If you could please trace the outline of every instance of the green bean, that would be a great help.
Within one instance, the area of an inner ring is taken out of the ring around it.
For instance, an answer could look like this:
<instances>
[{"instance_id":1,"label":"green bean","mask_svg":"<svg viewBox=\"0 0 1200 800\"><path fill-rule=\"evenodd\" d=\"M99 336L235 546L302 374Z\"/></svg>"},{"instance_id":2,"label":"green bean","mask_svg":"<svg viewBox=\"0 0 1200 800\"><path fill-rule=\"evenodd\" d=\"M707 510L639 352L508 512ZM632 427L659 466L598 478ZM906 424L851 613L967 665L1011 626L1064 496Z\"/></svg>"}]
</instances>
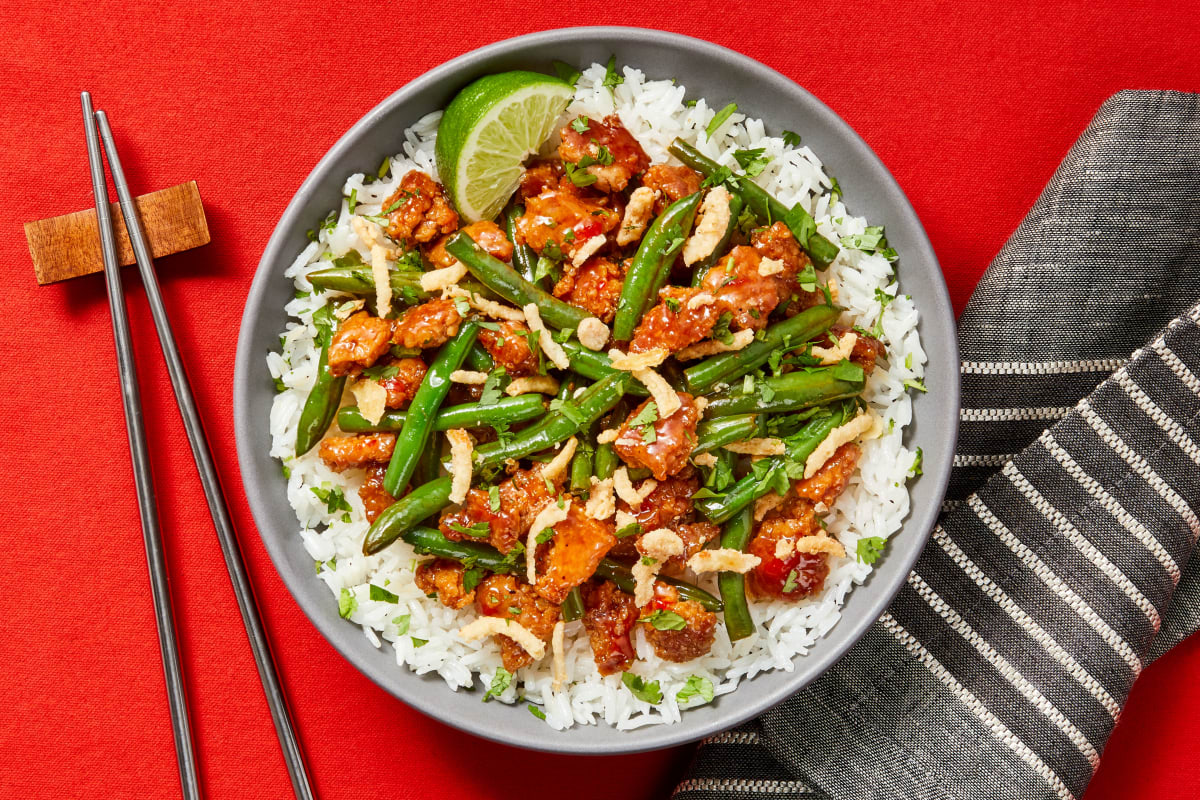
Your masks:
<instances>
[{"instance_id":1,"label":"green bean","mask_svg":"<svg viewBox=\"0 0 1200 800\"><path fill-rule=\"evenodd\" d=\"M718 587L724 606L724 616L726 631L731 643L755 633L755 625L748 606L745 589L745 575L735 572L721 571L718 576ZM727 522L722 533L720 544L722 548L744 551L749 542L753 529L753 511L748 505Z\"/></svg>"},{"instance_id":2,"label":"green bean","mask_svg":"<svg viewBox=\"0 0 1200 800\"><path fill-rule=\"evenodd\" d=\"M494 572L520 574L525 572L524 553L510 552L506 557L490 545L474 542L449 540L436 529L413 526L404 532L403 537L417 552L456 560ZM657 580L675 587L678 591L681 599L697 601L708 610L721 611L723 607L721 601L709 593L691 584L667 577L659 577ZM612 582L625 592L632 593L635 582L629 568L621 563L608 558L603 558L596 571L597 576ZM444 478L448 486L450 479Z\"/></svg>"},{"instance_id":3,"label":"green bean","mask_svg":"<svg viewBox=\"0 0 1200 800\"><path fill-rule=\"evenodd\" d=\"M612 367L610 358L607 354L587 349L577 342L569 341L561 344L570 362L571 370L594 381L622 372ZM646 388L639 382L634 381L630 383L627 389L628 394L640 396L648 395Z\"/></svg>"},{"instance_id":4,"label":"green bean","mask_svg":"<svg viewBox=\"0 0 1200 800\"><path fill-rule=\"evenodd\" d=\"M498 399L495 404L486 406L474 402L442 408L437 414L434 421L434 431L444 431L454 428L468 428L516 423L531 420L543 415L545 411L545 405L541 396L536 393ZM408 414L403 411L387 411L375 425L365 418L357 406L345 406L337 412L338 425L344 431L353 433L401 430Z\"/></svg>"},{"instance_id":5,"label":"green bean","mask_svg":"<svg viewBox=\"0 0 1200 800\"><path fill-rule=\"evenodd\" d=\"M315 289L336 291L359 295L374 295L376 291L374 277L370 266L358 266L354 267L332 267L312 272L306 276ZM394 270L389 270L389 282L395 296L411 302L415 302L429 299L433 295L420 287L420 276L424 273L408 270Z\"/></svg>"},{"instance_id":6,"label":"green bean","mask_svg":"<svg viewBox=\"0 0 1200 800\"><path fill-rule=\"evenodd\" d=\"M716 597L694 585L670 577L658 576L656 580L676 588L682 600L694 600L710 611L718 612L724 609L722 602ZM603 558L596 569L596 575L613 583L627 593L634 594L635 581L630 568L612 559Z\"/></svg>"},{"instance_id":7,"label":"green bean","mask_svg":"<svg viewBox=\"0 0 1200 800\"><path fill-rule=\"evenodd\" d=\"M626 378L618 376L605 379L592 386L572 402L570 412L561 410L547 415L544 420L520 432L509 443L495 442L484 445L474 450L476 468L482 468L545 450L569 438L582 428L593 424L621 399ZM448 504L451 488L450 479L446 476L419 487L400 499L381 514L368 530L364 543L364 553L369 555L382 550L415 525ZM396 447L400 447L399 438Z\"/></svg>"},{"instance_id":8,"label":"green bean","mask_svg":"<svg viewBox=\"0 0 1200 800\"><path fill-rule=\"evenodd\" d=\"M754 390L744 394L741 386L734 386L714 395L705 411L706 417L713 419L755 411L764 412L791 412L861 394L864 384L863 380L852 381L838 378L838 367L823 367L797 371L756 381Z\"/></svg>"},{"instance_id":9,"label":"green bean","mask_svg":"<svg viewBox=\"0 0 1200 800\"><path fill-rule=\"evenodd\" d=\"M592 424L619 401L631 379L628 372L606 378L588 388L561 410L548 414L542 422L536 423L522 431L509 442L494 442L483 445L475 449L475 463L479 468L503 462L510 458L516 459L551 448Z\"/></svg>"},{"instance_id":10,"label":"green bean","mask_svg":"<svg viewBox=\"0 0 1200 800\"><path fill-rule=\"evenodd\" d=\"M516 220L522 216L525 208L515 205L510 205L505 213L505 232L508 239L514 246L512 261L513 266L526 281L535 283L536 263L537 257L533 250L527 245L517 242L516 235Z\"/></svg>"},{"instance_id":11,"label":"green bean","mask_svg":"<svg viewBox=\"0 0 1200 800\"><path fill-rule=\"evenodd\" d=\"M364 539L362 550L366 556L378 553L394 542L402 533L409 532L447 505L452 483L451 476L442 476L421 485L385 509L371 526ZM463 557L447 554L447 557L463 559ZM469 545L468 541L454 544ZM440 533L433 531L437 536L443 538Z\"/></svg>"},{"instance_id":12,"label":"green bean","mask_svg":"<svg viewBox=\"0 0 1200 800\"><path fill-rule=\"evenodd\" d=\"M698 287L706 273L717 263L726 251L733 234L737 230L739 218L744 207L745 203L741 195L731 192L729 204L730 216L726 229L716 246L709 255L694 264L692 283L693 287Z\"/></svg>"},{"instance_id":13,"label":"green bean","mask_svg":"<svg viewBox=\"0 0 1200 800\"><path fill-rule=\"evenodd\" d=\"M479 328L475 321L465 321L457 335L443 346L427 371L410 405L409 412L397 437L395 447L384 478L384 488L394 497L398 497L408 485L422 452L429 446L434 430L434 419L450 388L450 374L460 367L476 338Z\"/></svg>"},{"instance_id":14,"label":"green bean","mask_svg":"<svg viewBox=\"0 0 1200 800\"><path fill-rule=\"evenodd\" d=\"M613 443L609 442L604 444L599 444L596 448L594 459L594 472L598 480L604 480L612 476L618 466L619 462Z\"/></svg>"},{"instance_id":15,"label":"green bean","mask_svg":"<svg viewBox=\"0 0 1200 800\"><path fill-rule=\"evenodd\" d=\"M582 596L581 589L577 586L571 589L561 607L562 615L565 622L577 621L583 617L585 612Z\"/></svg>"},{"instance_id":16,"label":"green bean","mask_svg":"<svg viewBox=\"0 0 1200 800\"><path fill-rule=\"evenodd\" d=\"M856 411L857 407L852 401L829 407L829 411L811 419L800 432L788 439L788 454L781 456L774 456L759 462L759 471L764 477L778 469L786 469L789 464L802 467L805 461L833 429L848 421ZM711 521L719 524L727 521L773 488L772 482L765 479L761 480L752 473L745 476L719 497L704 498L696 501L695 505Z\"/></svg>"},{"instance_id":17,"label":"green bean","mask_svg":"<svg viewBox=\"0 0 1200 800\"><path fill-rule=\"evenodd\" d=\"M492 356L477 341L469 350L467 356L466 361L472 370L483 372L491 372L495 365Z\"/></svg>"},{"instance_id":18,"label":"green bean","mask_svg":"<svg viewBox=\"0 0 1200 800\"><path fill-rule=\"evenodd\" d=\"M583 493L590 491L593 472L594 451L587 435L580 437L576 451L571 463L570 472L570 487L572 491Z\"/></svg>"},{"instance_id":19,"label":"green bean","mask_svg":"<svg viewBox=\"0 0 1200 800\"><path fill-rule=\"evenodd\" d=\"M815 230L815 223L809 213L800 204L790 209L745 176L738 176L730 182L732 190L741 195L745 203L761 223L769 225L778 220L785 221L794 210L801 219L797 227L810 229L808 236L802 239L803 233L789 227L797 241L822 269L838 255L839 248ZM720 169L720 164L702 154L693 146L677 137L668 150L685 164L707 176Z\"/></svg>"},{"instance_id":20,"label":"green bean","mask_svg":"<svg viewBox=\"0 0 1200 800\"><path fill-rule=\"evenodd\" d=\"M761 339L756 339L741 350L710 357L684 370L688 391L693 394L705 394L720 382L729 382L754 370L766 363L773 351L781 347L797 347L827 330L837 319L842 309L827 305L820 305L808 309L787 320L779 322L765 329Z\"/></svg>"},{"instance_id":21,"label":"green bean","mask_svg":"<svg viewBox=\"0 0 1200 800\"><path fill-rule=\"evenodd\" d=\"M549 325L559 328L577 328L581 321L592 316L589 312L559 300L519 275L511 266L495 258L483 250L466 234L459 232L451 237L446 244L446 250L466 266L475 277L498 295L519 307L532 303L536 305L544 321Z\"/></svg>"},{"instance_id":22,"label":"green bean","mask_svg":"<svg viewBox=\"0 0 1200 800\"><path fill-rule=\"evenodd\" d=\"M422 485L439 477L441 470L441 448L435 437L421 454L414 471L413 482L418 485Z\"/></svg>"},{"instance_id":23,"label":"green bean","mask_svg":"<svg viewBox=\"0 0 1200 800\"><path fill-rule=\"evenodd\" d=\"M697 427L697 443L692 454L700 454L718 449L728 444L761 435L763 431L763 417L752 413L734 416L726 416L718 419L706 420ZM709 414L706 408L705 415Z\"/></svg>"},{"instance_id":24,"label":"green bean","mask_svg":"<svg viewBox=\"0 0 1200 800\"><path fill-rule=\"evenodd\" d=\"M613 325L613 339L619 341L628 341L632 336L634 329L668 277L671 266L689 234L702 196L700 191L672 203L650 226L646 232L626 274Z\"/></svg>"},{"instance_id":25,"label":"green bean","mask_svg":"<svg viewBox=\"0 0 1200 800\"><path fill-rule=\"evenodd\" d=\"M329 344L325 342L320 352L316 379L302 409L298 425L295 449L295 455L299 456L309 451L323 436L332 422L336 413L345 387L346 376L336 377L331 374L328 365L328 356Z\"/></svg>"}]
</instances>

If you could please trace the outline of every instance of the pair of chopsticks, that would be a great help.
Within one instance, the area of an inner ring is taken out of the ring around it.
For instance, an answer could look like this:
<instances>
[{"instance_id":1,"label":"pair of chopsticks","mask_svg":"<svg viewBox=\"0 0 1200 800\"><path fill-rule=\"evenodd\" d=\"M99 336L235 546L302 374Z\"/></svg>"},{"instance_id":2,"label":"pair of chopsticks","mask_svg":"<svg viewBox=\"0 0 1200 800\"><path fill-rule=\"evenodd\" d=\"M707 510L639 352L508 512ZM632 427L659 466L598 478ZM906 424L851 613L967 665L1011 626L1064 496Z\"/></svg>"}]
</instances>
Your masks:
<instances>
[{"instance_id":1,"label":"pair of chopsticks","mask_svg":"<svg viewBox=\"0 0 1200 800\"><path fill-rule=\"evenodd\" d=\"M100 144L102 138L120 206L194 458L289 773L295 797L304 800L314 797L272 656L201 421L164 306L143 229L126 182L107 117L103 111L93 112L90 94L84 91L81 96L91 174L116 348L123 403L146 550L181 783L185 800L199 800L200 794L183 676L180 662L142 410Z\"/></svg>"}]
</instances>

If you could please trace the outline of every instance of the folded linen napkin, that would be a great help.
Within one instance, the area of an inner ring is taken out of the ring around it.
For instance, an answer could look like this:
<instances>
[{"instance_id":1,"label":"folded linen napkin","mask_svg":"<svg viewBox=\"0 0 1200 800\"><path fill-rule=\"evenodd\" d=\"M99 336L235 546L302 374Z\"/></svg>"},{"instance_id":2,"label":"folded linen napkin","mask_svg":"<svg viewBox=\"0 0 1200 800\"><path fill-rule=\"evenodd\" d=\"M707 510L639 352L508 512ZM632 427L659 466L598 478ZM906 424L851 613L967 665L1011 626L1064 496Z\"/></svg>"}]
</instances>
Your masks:
<instances>
[{"instance_id":1,"label":"folded linen napkin","mask_svg":"<svg viewBox=\"0 0 1200 800\"><path fill-rule=\"evenodd\" d=\"M1188 564L1200 527L1194 509L1200 505L1200 305L1200 173L1200 95L1129 90L1108 99L1070 152L1029 214L990 266L959 321L963 405L957 453L946 504L929 544L890 609L834 667L809 687L747 725L702 741L689 774L674 793L681 800L808 796L841 800L873 798L1080 798L1135 679L1148 662L1200 627L1200 559Z\"/></svg>"}]
</instances>

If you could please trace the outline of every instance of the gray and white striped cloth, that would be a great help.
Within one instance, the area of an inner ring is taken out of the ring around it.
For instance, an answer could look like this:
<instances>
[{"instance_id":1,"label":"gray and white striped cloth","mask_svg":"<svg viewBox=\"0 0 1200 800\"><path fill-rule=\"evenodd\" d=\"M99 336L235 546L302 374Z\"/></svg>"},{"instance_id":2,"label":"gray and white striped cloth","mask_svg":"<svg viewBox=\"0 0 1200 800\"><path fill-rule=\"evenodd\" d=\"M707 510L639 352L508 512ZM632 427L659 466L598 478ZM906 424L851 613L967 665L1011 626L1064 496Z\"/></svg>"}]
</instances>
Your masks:
<instances>
[{"instance_id":1,"label":"gray and white striped cloth","mask_svg":"<svg viewBox=\"0 0 1200 800\"><path fill-rule=\"evenodd\" d=\"M959 322L963 388L959 443L946 506L928 546L890 609L848 654L818 681L754 722L703 741L689 774L674 793L677 800L777 797L866 798L1080 798L1135 679L1148 662L1200 627L1200 560L1188 566L1200 525L1194 510L1200 503L1200 306L1200 169L1200 96L1141 91L1119 93L1104 104L980 283Z\"/></svg>"}]
</instances>

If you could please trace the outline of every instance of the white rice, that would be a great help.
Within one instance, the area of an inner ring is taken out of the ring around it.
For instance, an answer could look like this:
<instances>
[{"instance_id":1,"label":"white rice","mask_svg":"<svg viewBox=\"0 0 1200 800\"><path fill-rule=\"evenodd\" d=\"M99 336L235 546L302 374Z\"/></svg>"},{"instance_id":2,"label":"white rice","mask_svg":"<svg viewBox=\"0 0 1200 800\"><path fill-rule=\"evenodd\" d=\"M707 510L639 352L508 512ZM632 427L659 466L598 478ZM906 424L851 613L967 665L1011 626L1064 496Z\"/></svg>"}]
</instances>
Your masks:
<instances>
[{"instance_id":1,"label":"white rice","mask_svg":"<svg viewBox=\"0 0 1200 800\"><path fill-rule=\"evenodd\" d=\"M854 558L859 538L894 534L910 510L906 481L916 455L902 444L903 430L911 422L911 402L903 382L922 378L926 358L916 331L918 314L910 297L900 295L883 310L881 325L889 360L868 378L864 397L884 424L884 435L865 444L859 470L826 519L829 533L841 540L849 556L832 560L824 592L800 602L756 602L751 605L757 633L732 646L721 629L709 654L682 665L659 660L639 631L634 637L639 659L631 671L659 683L664 700L656 706L636 699L617 676L599 676L581 622L567 624L566 686L554 693L550 656L520 671L499 701L538 703L553 729L603 722L622 730L679 721L682 708L703 702L678 703L675 696L691 675L710 679L718 696L734 691L742 680L768 670L789 670L837 623L846 594L870 575L871 567ZM292 318L282 336L282 354L268 354L269 371L283 386L271 410L272 455L284 462L290 500L300 524L300 539L317 564L317 575L337 597L346 589L358 604L349 618L377 648L390 642L398 664L420 674L436 671L451 689L469 686L479 677L487 687L502 661L493 640L462 642L455 631L477 615L472 607L456 612L425 596L413 583L419 557L401 540L376 556L364 556L360 548L368 526L356 491L362 478L353 472L336 474L321 462L315 449L297 459L293 452L299 413L315 376L317 357L311 313L325 303L350 299L331 294L295 298L285 308ZM773 160L756 180L788 207L799 201L814 214L820 232L831 240L865 231L867 220L851 215L840 199L829 205L830 180L816 155L804 146L790 148L777 136L766 136L763 122L735 112L708 141L703 133L716 112L702 99L687 107L684 87L666 80L654 81L628 66L614 92L601 85L606 68L595 63L584 72L568 114L597 117L616 112L656 163L668 160L667 146L678 135L692 142L702 152L735 169L734 150L762 147ZM881 312L876 290L897 294L893 265L880 256L844 248L825 276L836 280L846 322L871 327ZM359 213L377 214L406 171L416 168L437 177L433 154L440 112L428 115L404 133L403 151L392 159L389 177L367 185L355 174L344 184L346 198L356 189ZM301 294L311 291L306 274L354 247L369 261L369 254L350 227L348 205L343 201L335 224L324 229L285 272ZM311 489L341 486L352 511L331 513ZM369 583L398 595L398 603L369 600ZM698 582L715 592L714 575Z\"/></svg>"}]
</instances>

